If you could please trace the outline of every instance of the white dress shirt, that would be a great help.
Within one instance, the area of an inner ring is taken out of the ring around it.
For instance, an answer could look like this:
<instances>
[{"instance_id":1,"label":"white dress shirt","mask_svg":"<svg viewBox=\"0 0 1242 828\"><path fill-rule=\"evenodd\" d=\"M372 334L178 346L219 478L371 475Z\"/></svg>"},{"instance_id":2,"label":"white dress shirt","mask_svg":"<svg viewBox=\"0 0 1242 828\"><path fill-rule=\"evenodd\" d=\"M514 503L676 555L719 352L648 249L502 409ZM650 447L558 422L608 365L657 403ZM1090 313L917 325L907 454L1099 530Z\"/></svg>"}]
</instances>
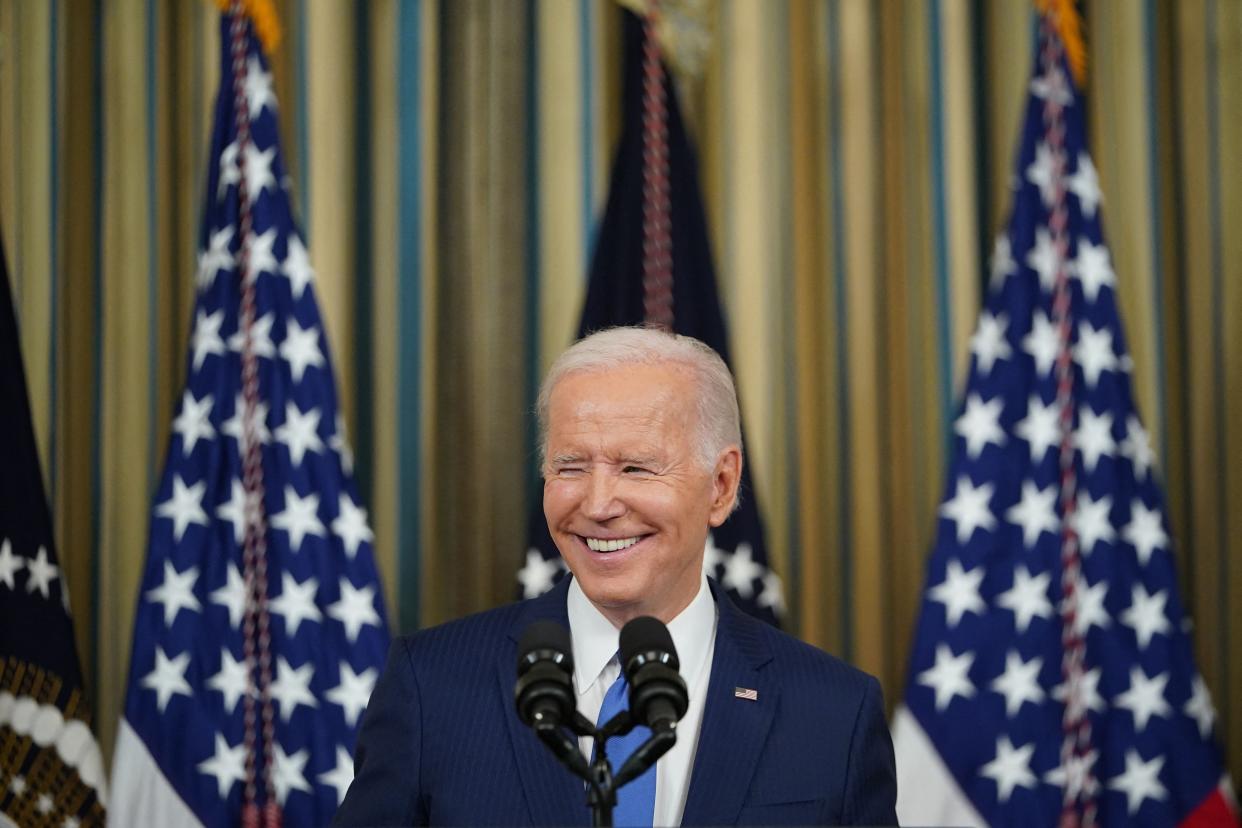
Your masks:
<instances>
[{"instance_id":1,"label":"white dress shirt","mask_svg":"<svg viewBox=\"0 0 1242 828\"><path fill-rule=\"evenodd\" d=\"M668 626L680 661L680 674L686 682L689 696L687 712L677 725L677 740L673 748L656 762L657 778L653 825L658 826L679 826L683 814L696 752L713 656L717 624L717 612L705 575L696 597ZM606 693L621 672L617 657L619 631L587 598L574 578L569 587L567 605L575 667L574 680L579 711L590 721L596 722ZM585 757L592 757L593 739L582 736L579 743Z\"/></svg>"}]
</instances>

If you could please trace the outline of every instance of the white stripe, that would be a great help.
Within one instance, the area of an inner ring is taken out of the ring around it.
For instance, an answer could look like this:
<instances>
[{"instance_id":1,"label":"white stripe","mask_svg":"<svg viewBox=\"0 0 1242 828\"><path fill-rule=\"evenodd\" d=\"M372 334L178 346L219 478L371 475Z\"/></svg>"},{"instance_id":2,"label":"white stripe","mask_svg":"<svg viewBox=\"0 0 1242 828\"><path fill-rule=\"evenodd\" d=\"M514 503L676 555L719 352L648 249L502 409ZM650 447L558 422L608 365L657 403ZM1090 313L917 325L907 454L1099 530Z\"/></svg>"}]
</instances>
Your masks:
<instances>
[{"instance_id":1,"label":"white stripe","mask_svg":"<svg viewBox=\"0 0 1242 828\"><path fill-rule=\"evenodd\" d=\"M123 717L118 728L112 772L112 794L108 809L108 823L112 826L162 825L183 828L202 827L201 822L178 795L152 758L145 744Z\"/></svg>"},{"instance_id":2,"label":"white stripe","mask_svg":"<svg viewBox=\"0 0 1242 828\"><path fill-rule=\"evenodd\" d=\"M897 816L900 824L925 825L985 825L978 812L960 789L922 727L908 709L900 705L893 716L893 733L898 785Z\"/></svg>"}]
</instances>

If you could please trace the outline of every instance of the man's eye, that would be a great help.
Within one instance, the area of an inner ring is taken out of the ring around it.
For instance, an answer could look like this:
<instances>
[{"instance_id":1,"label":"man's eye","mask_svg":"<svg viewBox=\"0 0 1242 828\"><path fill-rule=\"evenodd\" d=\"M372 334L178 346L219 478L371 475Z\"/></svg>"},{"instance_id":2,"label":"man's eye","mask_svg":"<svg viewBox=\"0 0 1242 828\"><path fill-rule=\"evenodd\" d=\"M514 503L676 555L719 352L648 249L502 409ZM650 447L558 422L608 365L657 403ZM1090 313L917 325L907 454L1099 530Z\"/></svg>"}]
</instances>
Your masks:
<instances>
[{"instance_id":1,"label":"man's eye","mask_svg":"<svg viewBox=\"0 0 1242 828\"><path fill-rule=\"evenodd\" d=\"M580 466L563 466L556 469L558 475L567 475L571 476L583 473L583 468Z\"/></svg>"},{"instance_id":2,"label":"man's eye","mask_svg":"<svg viewBox=\"0 0 1242 828\"><path fill-rule=\"evenodd\" d=\"M627 465L623 467L623 473L630 474L639 474L648 473L649 469L641 466L633 465Z\"/></svg>"}]
</instances>

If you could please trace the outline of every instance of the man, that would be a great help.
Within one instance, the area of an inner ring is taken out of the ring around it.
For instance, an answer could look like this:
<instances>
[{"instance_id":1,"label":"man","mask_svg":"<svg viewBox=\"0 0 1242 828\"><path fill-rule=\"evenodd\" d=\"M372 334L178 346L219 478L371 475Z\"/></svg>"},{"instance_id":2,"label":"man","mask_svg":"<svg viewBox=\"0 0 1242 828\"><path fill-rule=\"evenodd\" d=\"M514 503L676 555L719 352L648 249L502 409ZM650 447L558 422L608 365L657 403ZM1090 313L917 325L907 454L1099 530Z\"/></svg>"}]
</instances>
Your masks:
<instances>
[{"instance_id":1,"label":"man","mask_svg":"<svg viewBox=\"0 0 1242 828\"><path fill-rule=\"evenodd\" d=\"M617 632L629 619L650 614L669 625L691 698L674 748L657 762L653 785L621 788L619 806L645 824L895 824L894 756L876 680L742 613L702 571L708 528L721 525L736 505L742 461L738 408L732 377L720 357L697 340L642 328L616 328L586 337L557 358L539 395L545 514L553 539L573 575L544 596L427 630L396 643L365 715L356 753L356 777L336 818L337 825L583 824L589 817L583 783L566 770L516 715L513 698L518 637L534 620L553 619L571 628L578 709L594 722L618 676Z\"/></svg>"}]
</instances>

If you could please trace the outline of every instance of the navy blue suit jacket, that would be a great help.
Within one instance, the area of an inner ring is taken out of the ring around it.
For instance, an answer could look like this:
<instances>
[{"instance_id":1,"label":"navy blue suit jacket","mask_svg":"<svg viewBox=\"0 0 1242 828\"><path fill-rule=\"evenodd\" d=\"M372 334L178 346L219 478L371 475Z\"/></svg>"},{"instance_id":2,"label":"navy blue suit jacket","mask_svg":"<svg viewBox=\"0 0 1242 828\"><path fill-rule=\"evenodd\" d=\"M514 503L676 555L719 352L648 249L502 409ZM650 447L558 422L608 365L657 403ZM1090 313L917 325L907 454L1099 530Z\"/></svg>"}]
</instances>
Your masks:
<instances>
[{"instance_id":1,"label":"navy blue suit jacket","mask_svg":"<svg viewBox=\"0 0 1242 828\"><path fill-rule=\"evenodd\" d=\"M548 618L567 626L567 578L546 595L429 629L396 641L365 713L355 757L356 777L333 823L339 826L436 825L586 825L591 821L583 786L517 717L513 701L518 637L531 622ZM894 754L877 680L826 654L740 612L713 582L719 616L711 676L683 820L684 825L763 824L896 824ZM737 687L756 689L757 701L735 698Z\"/></svg>"}]
</instances>

